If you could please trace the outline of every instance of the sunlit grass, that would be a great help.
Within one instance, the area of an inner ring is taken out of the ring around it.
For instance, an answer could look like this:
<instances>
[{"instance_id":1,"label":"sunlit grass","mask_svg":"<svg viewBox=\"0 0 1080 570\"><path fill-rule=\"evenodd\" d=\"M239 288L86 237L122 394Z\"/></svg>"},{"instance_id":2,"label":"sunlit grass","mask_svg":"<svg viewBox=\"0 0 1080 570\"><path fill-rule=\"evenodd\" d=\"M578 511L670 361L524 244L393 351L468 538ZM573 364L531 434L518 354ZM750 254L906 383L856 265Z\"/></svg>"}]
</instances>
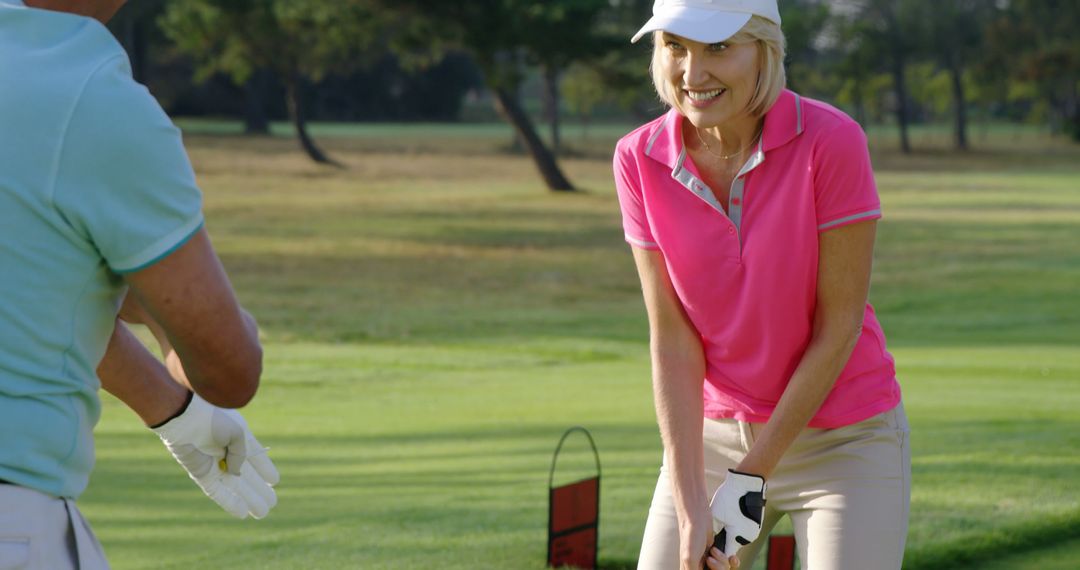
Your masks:
<instances>
[{"instance_id":1,"label":"sunlit grass","mask_svg":"<svg viewBox=\"0 0 1080 570\"><path fill-rule=\"evenodd\" d=\"M398 138L327 138L327 147L348 169L327 169L310 164L287 138L187 137L206 198L208 227L243 301L261 321L267 357L262 391L245 413L282 470L281 505L264 521L235 522L202 496L133 415L109 398L98 431L99 465L82 503L116 569L230 567L251 568L538 568L543 567L549 456L563 430L579 423L593 430L603 461L601 559L608 568L633 566L661 454L649 389L645 317L610 178L610 138L597 137L594 149L562 164L584 195L548 194L528 159L500 150L506 139L482 133L407 133ZM894 351L913 428L914 488L907 568L951 568L1079 536L1080 418L1080 299L1080 151L1048 142L1060 156L1029 155L1031 161L1001 160L996 151L899 157L888 150L875 155L886 217L880 224L872 297ZM571 444L563 478L587 472L592 459Z\"/></svg>"}]
</instances>

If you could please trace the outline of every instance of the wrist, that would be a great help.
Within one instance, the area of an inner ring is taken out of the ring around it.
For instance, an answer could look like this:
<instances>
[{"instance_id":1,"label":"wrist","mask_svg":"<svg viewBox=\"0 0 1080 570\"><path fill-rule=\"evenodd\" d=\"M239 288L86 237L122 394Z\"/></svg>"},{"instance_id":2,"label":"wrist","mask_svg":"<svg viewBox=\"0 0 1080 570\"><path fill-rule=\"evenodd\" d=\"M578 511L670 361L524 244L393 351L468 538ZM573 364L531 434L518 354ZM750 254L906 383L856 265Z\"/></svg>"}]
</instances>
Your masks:
<instances>
[{"instance_id":1,"label":"wrist","mask_svg":"<svg viewBox=\"0 0 1080 570\"><path fill-rule=\"evenodd\" d=\"M707 503L708 498L707 489L704 481L704 477L698 478L695 477L682 479L671 477L672 494L674 503L677 508L686 511L691 510Z\"/></svg>"},{"instance_id":2,"label":"wrist","mask_svg":"<svg viewBox=\"0 0 1080 570\"><path fill-rule=\"evenodd\" d=\"M755 446L731 471L736 473L769 479L776 465L776 461L772 461L769 457L770 453L764 453L765 449L759 449Z\"/></svg>"},{"instance_id":3,"label":"wrist","mask_svg":"<svg viewBox=\"0 0 1080 570\"><path fill-rule=\"evenodd\" d=\"M768 478L762 470L755 470L745 469L741 466L733 469L729 469L730 473L741 476L746 477L756 478L764 481Z\"/></svg>"},{"instance_id":4,"label":"wrist","mask_svg":"<svg viewBox=\"0 0 1080 570\"><path fill-rule=\"evenodd\" d=\"M688 531L703 524L708 524L710 519L708 498L703 489L702 495L686 500L676 500L675 503L677 519L679 528L683 531Z\"/></svg>"},{"instance_id":5,"label":"wrist","mask_svg":"<svg viewBox=\"0 0 1080 570\"><path fill-rule=\"evenodd\" d=\"M180 416L187 410L191 403L194 395L193 391L185 390L184 395L179 407L169 416L152 423L148 421L148 427L151 429L158 429Z\"/></svg>"}]
</instances>

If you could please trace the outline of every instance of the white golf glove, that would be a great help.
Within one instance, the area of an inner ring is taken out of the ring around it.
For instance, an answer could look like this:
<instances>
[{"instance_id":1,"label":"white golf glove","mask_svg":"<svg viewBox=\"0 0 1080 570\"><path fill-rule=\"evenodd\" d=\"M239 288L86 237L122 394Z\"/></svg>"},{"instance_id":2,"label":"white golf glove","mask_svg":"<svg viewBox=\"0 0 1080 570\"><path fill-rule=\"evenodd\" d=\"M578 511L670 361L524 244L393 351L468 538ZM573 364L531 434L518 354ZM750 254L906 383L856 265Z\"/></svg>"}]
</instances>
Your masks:
<instances>
[{"instance_id":1,"label":"white golf glove","mask_svg":"<svg viewBox=\"0 0 1080 570\"><path fill-rule=\"evenodd\" d=\"M232 515L242 519L249 515L255 518L265 517L278 500L272 486L279 482L278 471L267 456L267 449L262 447L250 431L243 417L236 410L217 408L193 393L190 403L182 413L161 426L153 428L176 459L205 494Z\"/></svg>"},{"instance_id":2,"label":"white golf glove","mask_svg":"<svg viewBox=\"0 0 1080 570\"><path fill-rule=\"evenodd\" d=\"M758 537L762 522L765 504L764 494L766 489L765 479L759 476L730 470L727 477L715 493L711 502L711 508L716 536L713 545L728 556L735 555L739 548L750 543Z\"/></svg>"}]
</instances>

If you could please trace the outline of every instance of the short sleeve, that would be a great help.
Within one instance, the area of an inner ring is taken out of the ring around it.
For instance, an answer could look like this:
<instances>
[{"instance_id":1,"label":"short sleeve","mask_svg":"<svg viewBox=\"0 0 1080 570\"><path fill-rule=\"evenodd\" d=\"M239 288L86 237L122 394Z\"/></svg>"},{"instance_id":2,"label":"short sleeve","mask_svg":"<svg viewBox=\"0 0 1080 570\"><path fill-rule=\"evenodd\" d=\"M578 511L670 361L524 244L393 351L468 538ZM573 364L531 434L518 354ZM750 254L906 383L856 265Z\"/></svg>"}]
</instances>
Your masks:
<instances>
[{"instance_id":1,"label":"short sleeve","mask_svg":"<svg viewBox=\"0 0 1080 570\"><path fill-rule=\"evenodd\" d=\"M660 249L655 241L649 226L640 184L640 178L631 149L626 148L625 144L619 144L616 148L613 165L615 183L622 216L625 240L632 245L644 249Z\"/></svg>"},{"instance_id":2,"label":"short sleeve","mask_svg":"<svg viewBox=\"0 0 1080 570\"><path fill-rule=\"evenodd\" d=\"M109 60L89 78L68 122L57 167L53 193L53 204L76 232L93 244L108 266L117 273L133 272L153 264L186 242L203 224L201 192L196 185L194 173L182 143L180 132L146 89L133 80L126 56L120 55Z\"/></svg>"},{"instance_id":3,"label":"short sleeve","mask_svg":"<svg viewBox=\"0 0 1080 570\"><path fill-rule=\"evenodd\" d=\"M818 232L862 221L881 218L881 208L874 178L865 134L857 123L849 120L825 134L818 140L814 161L814 187Z\"/></svg>"}]
</instances>

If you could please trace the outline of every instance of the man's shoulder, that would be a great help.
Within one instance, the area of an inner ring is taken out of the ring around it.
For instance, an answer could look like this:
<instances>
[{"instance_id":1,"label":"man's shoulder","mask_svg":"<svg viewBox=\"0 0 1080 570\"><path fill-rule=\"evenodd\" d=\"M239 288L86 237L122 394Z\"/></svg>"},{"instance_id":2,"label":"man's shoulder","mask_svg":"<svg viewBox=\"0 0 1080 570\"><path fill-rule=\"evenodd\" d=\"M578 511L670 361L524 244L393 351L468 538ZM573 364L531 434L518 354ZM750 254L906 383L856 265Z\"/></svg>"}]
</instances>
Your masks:
<instances>
[{"instance_id":1,"label":"man's shoulder","mask_svg":"<svg viewBox=\"0 0 1080 570\"><path fill-rule=\"evenodd\" d=\"M87 83L104 68L115 66L130 79L130 65L123 49L109 31L96 20L64 13L30 9L10 10L0 17L0 65L5 71L0 80L0 86L9 97L23 99L19 108L26 112L37 109L50 113L64 112L55 106L75 103Z\"/></svg>"},{"instance_id":2,"label":"man's shoulder","mask_svg":"<svg viewBox=\"0 0 1080 570\"><path fill-rule=\"evenodd\" d=\"M22 63L39 73L66 72L67 77L87 76L106 61L126 55L124 50L105 26L94 19L61 12L32 9L19 9L6 11L0 18L0 44L8 64L12 66Z\"/></svg>"}]
</instances>

